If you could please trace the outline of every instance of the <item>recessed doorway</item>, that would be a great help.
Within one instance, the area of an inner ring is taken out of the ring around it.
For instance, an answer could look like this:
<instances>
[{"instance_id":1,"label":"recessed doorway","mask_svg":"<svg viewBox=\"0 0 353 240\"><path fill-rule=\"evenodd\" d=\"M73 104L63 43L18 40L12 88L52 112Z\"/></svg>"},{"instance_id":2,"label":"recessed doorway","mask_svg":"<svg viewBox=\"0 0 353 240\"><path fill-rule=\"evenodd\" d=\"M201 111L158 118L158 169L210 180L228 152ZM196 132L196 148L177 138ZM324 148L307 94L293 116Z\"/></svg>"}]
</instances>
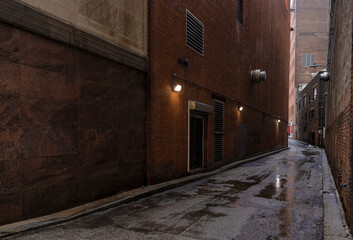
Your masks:
<instances>
[{"instance_id":1,"label":"recessed doorway","mask_svg":"<svg viewBox=\"0 0 353 240\"><path fill-rule=\"evenodd\" d=\"M190 169L195 169L203 167L204 151L204 132L205 116L199 114L191 113L190 116L190 148L189 156L190 164Z\"/></svg>"}]
</instances>

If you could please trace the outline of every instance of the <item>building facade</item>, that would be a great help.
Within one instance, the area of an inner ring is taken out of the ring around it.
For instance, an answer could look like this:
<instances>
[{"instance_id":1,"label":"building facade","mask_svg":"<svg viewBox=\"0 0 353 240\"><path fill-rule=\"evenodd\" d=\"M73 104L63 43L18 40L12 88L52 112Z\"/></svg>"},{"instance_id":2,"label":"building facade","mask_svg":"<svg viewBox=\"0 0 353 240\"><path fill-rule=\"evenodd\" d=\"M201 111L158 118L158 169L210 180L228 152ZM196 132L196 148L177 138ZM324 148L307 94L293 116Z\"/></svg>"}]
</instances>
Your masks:
<instances>
[{"instance_id":1,"label":"building facade","mask_svg":"<svg viewBox=\"0 0 353 240\"><path fill-rule=\"evenodd\" d=\"M290 62L289 67L290 65L289 76L289 94L288 109L289 107L288 114L288 133L290 138L295 138L296 120L295 121L296 113L296 97L297 91L295 79L296 49L296 0L291 0L290 3L290 32L291 30L290 37Z\"/></svg>"},{"instance_id":2,"label":"building facade","mask_svg":"<svg viewBox=\"0 0 353 240\"><path fill-rule=\"evenodd\" d=\"M211 0L200 2L176 0L172 1L141 0L59 1L5 0L0 2L0 86L1 114L0 125L0 224L6 224L55 212L119 193L130 189L212 169L249 156L287 147L290 10L288 0L271 1ZM268 78L256 73L251 76L251 72L258 69L265 71Z\"/></svg>"},{"instance_id":3,"label":"building facade","mask_svg":"<svg viewBox=\"0 0 353 240\"><path fill-rule=\"evenodd\" d=\"M314 68L309 66L318 65L326 66L327 57L328 35L329 9L329 0L296 0L296 64L295 62L296 69L295 73L296 81L296 86L304 84L304 85L311 81L313 72L320 70L320 68Z\"/></svg>"},{"instance_id":4,"label":"building facade","mask_svg":"<svg viewBox=\"0 0 353 240\"><path fill-rule=\"evenodd\" d=\"M303 90L299 92L297 97L298 101L298 107L297 116L298 122L297 126L298 132L297 140L304 141L317 146L324 147L325 115L325 101L327 93L324 80L320 80L320 74L323 72L318 72L315 76L306 86Z\"/></svg>"},{"instance_id":5,"label":"building facade","mask_svg":"<svg viewBox=\"0 0 353 240\"><path fill-rule=\"evenodd\" d=\"M353 208L352 165L352 152L353 144L352 140L353 126L353 105L352 99L353 75L353 49L352 51L353 35L352 25L353 17L353 1L347 1L331 0L331 7L330 36L328 62L328 68L330 75L330 80L327 87L328 89L326 113L326 152L336 185L343 203L349 226L353 230L353 221L352 214Z\"/></svg>"},{"instance_id":6,"label":"building facade","mask_svg":"<svg viewBox=\"0 0 353 240\"><path fill-rule=\"evenodd\" d=\"M147 165L149 170L148 182L153 183L177 177L200 170L209 169L253 155L287 146L289 53L290 16L289 1L237 1L209 0L200 2L177 0L168 2L151 0L149 9L150 13L149 26L150 26L149 49L150 68L149 83L148 137L149 151L147 158ZM266 71L267 79L260 83L251 82L250 71L260 69ZM182 88L180 92L174 92L171 87L178 83Z\"/></svg>"},{"instance_id":7,"label":"building facade","mask_svg":"<svg viewBox=\"0 0 353 240\"><path fill-rule=\"evenodd\" d=\"M321 70L326 68L327 57L328 39L329 6L329 0L296 0L295 11L296 24L295 25L295 33L296 37L295 44L295 89L293 94L290 94L290 103L294 102L298 107L298 94L312 79L314 74ZM294 126L292 136L294 139L298 139L299 135L299 128ZM294 124L295 126L299 122L298 113L296 113ZM291 108L290 110L289 109L291 115ZM292 111L295 112L297 109Z\"/></svg>"}]
</instances>

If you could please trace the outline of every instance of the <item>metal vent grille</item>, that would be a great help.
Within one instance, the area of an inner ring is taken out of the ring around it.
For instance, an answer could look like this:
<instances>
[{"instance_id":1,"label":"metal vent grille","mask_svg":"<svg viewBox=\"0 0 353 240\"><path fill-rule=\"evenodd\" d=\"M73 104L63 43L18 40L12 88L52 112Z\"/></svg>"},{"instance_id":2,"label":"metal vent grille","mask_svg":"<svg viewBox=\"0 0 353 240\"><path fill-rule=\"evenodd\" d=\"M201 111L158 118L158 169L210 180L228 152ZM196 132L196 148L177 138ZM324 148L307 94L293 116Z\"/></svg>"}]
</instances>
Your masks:
<instances>
[{"instance_id":1,"label":"metal vent grille","mask_svg":"<svg viewBox=\"0 0 353 240\"><path fill-rule=\"evenodd\" d=\"M224 143L224 103L216 101L215 100L214 117L215 115L214 124L214 161L223 161Z\"/></svg>"},{"instance_id":2,"label":"metal vent grille","mask_svg":"<svg viewBox=\"0 0 353 240\"><path fill-rule=\"evenodd\" d=\"M309 67L314 65L315 63L315 55L311 54L303 54L302 62L302 66L305 67Z\"/></svg>"},{"instance_id":3,"label":"metal vent grille","mask_svg":"<svg viewBox=\"0 0 353 240\"><path fill-rule=\"evenodd\" d=\"M188 46L197 52L202 55L204 54L204 26L202 22L200 21L192 14L187 10L186 11L186 40L187 46Z\"/></svg>"}]
</instances>

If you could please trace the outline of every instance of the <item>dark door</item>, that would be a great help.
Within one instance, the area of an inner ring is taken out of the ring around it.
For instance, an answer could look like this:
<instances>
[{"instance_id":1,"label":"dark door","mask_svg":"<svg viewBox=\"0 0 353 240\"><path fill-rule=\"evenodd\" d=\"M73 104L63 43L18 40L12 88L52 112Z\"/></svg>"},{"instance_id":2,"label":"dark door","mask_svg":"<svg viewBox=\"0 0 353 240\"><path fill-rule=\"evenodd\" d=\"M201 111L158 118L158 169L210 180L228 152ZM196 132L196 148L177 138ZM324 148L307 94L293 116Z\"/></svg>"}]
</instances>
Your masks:
<instances>
[{"instance_id":1,"label":"dark door","mask_svg":"<svg viewBox=\"0 0 353 240\"><path fill-rule=\"evenodd\" d=\"M197 115L192 114L190 118L190 169L193 169L202 167L203 157L203 142L204 136L203 132L204 128L204 120L203 116Z\"/></svg>"},{"instance_id":2,"label":"dark door","mask_svg":"<svg viewBox=\"0 0 353 240\"><path fill-rule=\"evenodd\" d=\"M311 144L314 145L315 145L315 134L313 131L311 134Z\"/></svg>"}]
</instances>

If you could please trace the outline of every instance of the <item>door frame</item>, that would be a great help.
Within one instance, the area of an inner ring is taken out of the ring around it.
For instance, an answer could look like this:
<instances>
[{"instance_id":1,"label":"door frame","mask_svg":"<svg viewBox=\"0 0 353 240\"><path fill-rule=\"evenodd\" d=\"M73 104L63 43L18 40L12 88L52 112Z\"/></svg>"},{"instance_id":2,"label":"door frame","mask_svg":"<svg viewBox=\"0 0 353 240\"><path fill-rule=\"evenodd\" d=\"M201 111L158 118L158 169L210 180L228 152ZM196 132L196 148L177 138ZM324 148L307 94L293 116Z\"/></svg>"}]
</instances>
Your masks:
<instances>
[{"instance_id":1,"label":"door frame","mask_svg":"<svg viewBox=\"0 0 353 240\"><path fill-rule=\"evenodd\" d=\"M201 163L201 167L202 169L205 165L205 161L204 163L205 157L205 129L206 117L208 117L204 115L194 111L191 111L190 114L189 123L191 119L191 117L197 118L202 120L202 150ZM189 170L190 168L190 151L189 154L189 160L188 165L189 163ZM191 129L189 127L189 137L190 135L190 131ZM189 149L190 147L190 139L189 141ZM193 170L192 168L191 170Z\"/></svg>"},{"instance_id":2,"label":"door frame","mask_svg":"<svg viewBox=\"0 0 353 240\"><path fill-rule=\"evenodd\" d=\"M202 168L207 167L208 152L208 148L207 143L208 145L208 112L199 111L192 109L192 100L188 100L188 120L187 137L188 135L187 144L187 172L189 173L191 169L190 168L190 119L192 115L194 115L199 116L203 118L203 136L202 143L203 147L202 156Z\"/></svg>"}]
</instances>

